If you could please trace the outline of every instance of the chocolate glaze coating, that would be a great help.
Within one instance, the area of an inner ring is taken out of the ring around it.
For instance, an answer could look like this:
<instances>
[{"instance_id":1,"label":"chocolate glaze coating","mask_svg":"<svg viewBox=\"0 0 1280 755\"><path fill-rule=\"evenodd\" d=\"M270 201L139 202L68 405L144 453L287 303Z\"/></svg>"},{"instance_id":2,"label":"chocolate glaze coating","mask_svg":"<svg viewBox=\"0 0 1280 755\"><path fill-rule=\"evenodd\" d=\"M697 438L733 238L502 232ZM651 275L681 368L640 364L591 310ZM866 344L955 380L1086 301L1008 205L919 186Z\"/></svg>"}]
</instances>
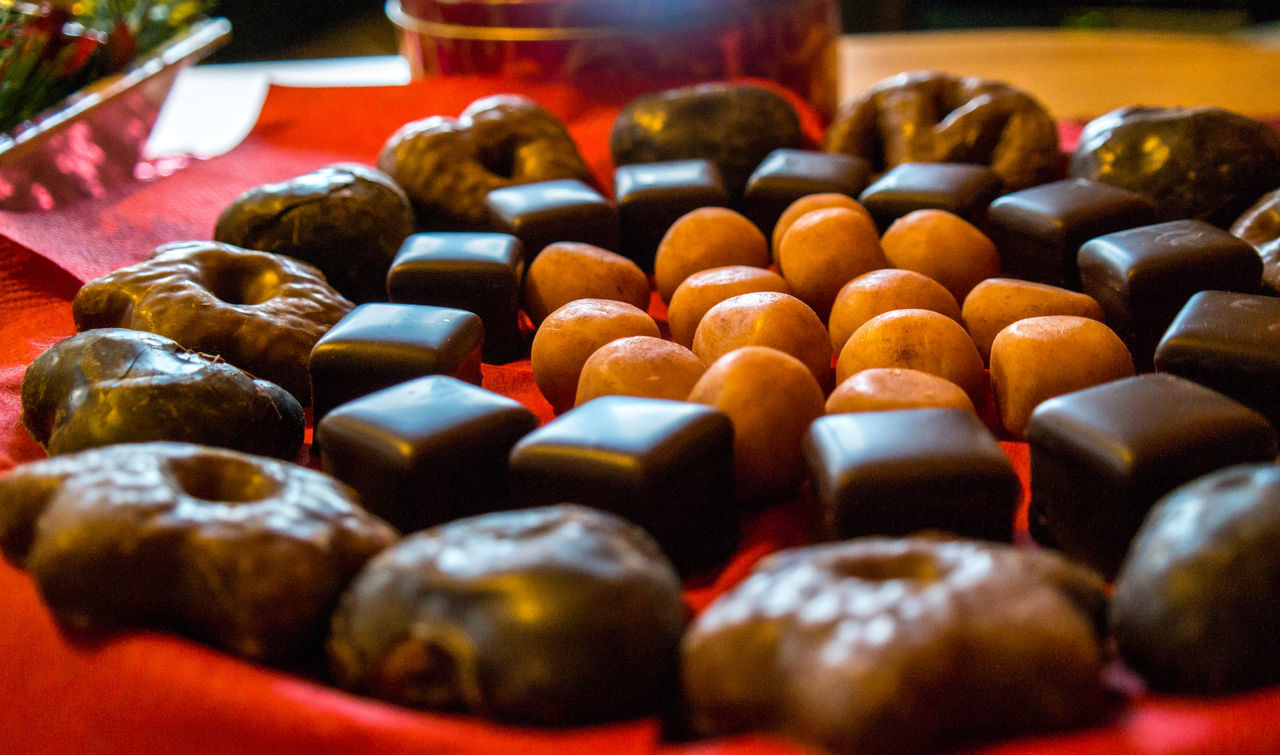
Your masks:
<instances>
[{"instance_id":1,"label":"chocolate glaze coating","mask_svg":"<svg viewBox=\"0 0 1280 755\"><path fill-rule=\"evenodd\" d=\"M414 207L419 230L488 230L488 219L485 198L494 189L539 181L572 178L591 183L592 175L566 128L554 115L531 100L517 95L496 95L472 102L457 119L435 116L404 125L382 146L377 165L405 189Z\"/></svg>"},{"instance_id":2,"label":"chocolate glaze coating","mask_svg":"<svg viewBox=\"0 0 1280 755\"><path fill-rule=\"evenodd\" d=\"M535 182L496 189L487 195L485 203L490 214L491 226L494 230L518 237L521 241L526 262L530 263L549 244L564 241L587 243L612 251L619 250L619 210L602 195L584 182L573 179L560 179L551 181Z\"/></svg>"},{"instance_id":3,"label":"chocolate glaze coating","mask_svg":"<svg viewBox=\"0 0 1280 755\"><path fill-rule=\"evenodd\" d=\"M44 352L26 368L22 385L22 422L34 439L52 455L117 443L170 440L225 447L245 452L293 459L304 440L303 408L294 397L273 383L255 379L238 368L209 356L183 349L179 344L160 335L127 329L95 329L67 338Z\"/></svg>"},{"instance_id":4,"label":"chocolate glaze coating","mask_svg":"<svg viewBox=\"0 0 1280 755\"><path fill-rule=\"evenodd\" d=\"M862 157L818 151L787 149L777 149L766 156L751 174L746 185L742 202L742 212L756 224L767 237L771 235L780 216L794 201L810 194L839 193L855 198L868 186L870 175L870 163Z\"/></svg>"},{"instance_id":5,"label":"chocolate glaze coating","mask_svg":"<svg viewBox=\"0 0 1280 755\"><path fill-rule=\"evenodd\" d=\"M1002 191L1003 185L996 171L980 165L960 163L926 162L906 162L895 166L877 179L860 194L858 199L872 216L882 233L896 220L916 210L927 209L940 209L959 216L979 227L985 227L988 206Z\"/></svg>"},{"instance_id":6,"label":"chocolate glaze coating","mask_svg":"<svg viewBox=\"0 0 1280 755\"><path fill-rule=\"evenodd\" d=\"M682 641L682 677L695 731L712 736L753 730L777 733L835 752L927 752L971 740L1080 725L1098 720L1104 708L1100 623L1105 600L1100 577L1051 553L963 540L866 538L780 552L760 562L746 580L717 600L699 616Z\"/></svg>"},{"instance_id":7,"label":"chocolate glaze coating","mask_svg":"<svg viewBox=\"0 0 1280 755\"><path fill-rule=\"evenodd\" d=\"M1109 620L1123 658L1155 689L1178 693L1221 694L1280 682L1280 649L1275 641L1275 629L1280 623L1280 551L1274 547L1280 532L1280 466L1270 463L1229 467L1179 487L1158 502L1147 517L1118 576Z\"/></svg>"},{"instance_id":8,"label":"chocolate glaze coating","mask_svg":"<svg viewBox=\"0 0 1280 755\"><path fill-rule=\"evenodd\" d=\"M334 673L342 687L416 707L460 710L507 722L552 726L582 724L654 713L674 692L677 650L684 612L679 582L669 563L645 532L617 517L580 506L565 505L492 514L458 521L410 536L369 563L346 592L334 617L328 648Z\"/></svg>"},{"instance_id":9,"label":"chocolate glaze coating","mask_svg":"<svg viewBox=\"0 0 1280 755\"><path fill-rule=\"evenodd\" d=\"M337 163L289 180L258 186L241 194L218 216L213 239L247 249L283 254L312 264L323 272L330 285L355 302L386 300L385 277L403 239L414 231L413 211L405 192L380 170L355 163Z\"/></svg>"},{"instance_id":10,"label":"chocolate glaze coating","mask_svg":"<svg viewBox=\"0 0 1280 755\"><path fill-rule=\"evenodd\" d=\"M1046 109L1033 97L1004 83L931 71L905 72L881 81L863 95L840 109L826 135L825 150L865 157L879 173L906 162L957 162L990 165L1011 192L1062 177L1062 163L1056 123Z\"/></svg>"},{"instance_id":11,"label":"chocolate glaze coating","mask_svg":"<svg viewBox=\"0 0 1280 755\"><path fill-rule=\"evenodd\" d=\"M192 350L216 355L258 377L279 384L305 405L311 402L307 367L311 350L320 336L352 309L353 304L330 286L316 268L285 256L248 250L216 242L190 241L159 246L150 258L84 284L71 303L76 329L120 327L159 333Z\"/></svg>"},{"instance_id":12,"label":"chocolate glaze coating","mask_svg":"<svg viewBox=\"0 0 1280 755\"><path fill-rule=\"evenodd\" d=\"M620 225L620 253L637 263L647 273L652 273L656 250L666 232L678 218L698 208L711 206L728 207L729 196L717 167L710 160L694 159L617 166L614 183Z\"/></svg>"},{"instance_id":13,"label":"chocolate glaze coating","mask_svg":"<svg viewBox=\"0 0 1280 755\"><path fill-rule=\"evenodd\" d=\"M720 83L709 83L657 92L637 98L623 108L615 121L610 134L610 150L615 165L694 159L708 159L715 163L731 196L740 196L751 172L774 149L800 147L802 134L798 115L786 99L772 91L758 87Z\"/></svg>"},{"instance_id":14,"label":"chocolate glaze coating","mask_svg":"<svg viewBox=\"0 0 1280 755\"><path fill-rule=\"evenodd\" d=\"M1225 227L1264 193L1280 185L1280 135L1268 124L1224 109L1207 107L1191 108L1125 107L1098 117L1086 125L1070 165L1070 176L1095 180L1146 194L1156 200L1166 218L1195 218Z\"/></svg>"},{"instance_id":15,"label":"chocolate glaze coating","mask_svg":"<svg viewBox=\"0 0 1280 755\"><path fill-rule=\"evenodd\" d=\"M368 558L395 542L396 532L360 508L351 489L319 472L262 457L182 443L120 444L22 465L0 482L0 542L7 557L28 569L57 620L77 630L137 626L170 629L252 659L276 660L316 651L339 593Z\"/></svg>"},{"instance_id":16,"label":"chocolate glaze coating","mask_svg":"<svg viewBox=\"0 0 1280 755\"><path fill-rule=\"evenodd\" d=\"M1248 242L1256 248L1263 262L1263 282L1272 293L1280 293L1280 189L1275 189L1262 196L1231 225L1230 233Z\"/></svg>"}]
</instances>

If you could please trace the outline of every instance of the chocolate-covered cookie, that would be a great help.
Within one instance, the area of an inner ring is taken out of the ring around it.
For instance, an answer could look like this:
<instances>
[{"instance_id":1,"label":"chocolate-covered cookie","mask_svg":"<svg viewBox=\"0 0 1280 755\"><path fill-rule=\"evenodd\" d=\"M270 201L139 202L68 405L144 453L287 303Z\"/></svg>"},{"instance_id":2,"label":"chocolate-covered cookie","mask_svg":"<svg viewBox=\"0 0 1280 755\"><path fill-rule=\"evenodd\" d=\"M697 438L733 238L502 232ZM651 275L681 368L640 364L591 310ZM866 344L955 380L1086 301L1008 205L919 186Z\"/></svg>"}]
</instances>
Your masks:
<instances>
[{"instance_id":1,"label":"chocolate-covered cookie","mask_svg":"<svg viewBox=\"0 0 1280 755\"><path fill-rule=\"evenodd\" d=\"M566 128L554 115L530 99L515 95L496 95L472 102L458 118L435 116L405 124L382 146L377 165L405 189L414 207L419 230L488 230L488 212L485 201L489 191L525 183L573 178L592 184L592 175Z\"/></svg>"},{"instance_id":2,"label":"chocolate-covered cookie","mask_svg":"<svg viewBox=\"0 0 1280 755\"><path fill-rule=\"evenodd\" d=\"M271 459L183 443L118 444L22 465L0 482L0 545L9 559L27 568L53 614L65 625L83 630L138 626L170 629L255 660L278 660L318 651L326 623L341 590L369 557L395 542L395 531L359 507L351 489L322 473Z\"/></svg>"},{"instance_id":3,"label":"chocolate-covered cookie","mask_svg":"<svg viewBox=\"0 0 1280 755\"><path fill-rule=\"evenodd\" d=\"M508 722L537 725L581 724L653 713L674 694L675 666L684 610L678 580L670 564L643 530L614 516L580 506L565 505L490 514L458 521L412 535L370 562L345 593L333 621L329 652L334 673L341 686L392 701L423 708L460 710Z\"/></svg>"},{"instance_id":4,"label":"chocolate-covered cookie","mask_svg":"<svg viewBox=\"0 0 1280 755\"><path fill-rule=\"evenodd\" d=\"M282 255L248 250L216 242L192 241L162 245L146 260L85 283L72 301L72 314L78 330L118 327L147 331L169 337L188 349L218 356L258 377L279 384L305 405L310 403L308 364L312 347L325 332L353 308L353 304L330 286L315 267Z\"/></svg>"},{"instance_id":5,"label":"chocolate-covered cookie","mask_svg":"<svg viewBox=\"0 0 1280 755\"><path fill-rule=\"evenodd\" d=\"M1271 293L1280 293L1280 187L1262 196L1231 225L1230 233L1248 242L1256 248L1263 262L1263 283Z\"/></svg>"},{"instance_id":6,"label":"chocolate-covered cookie","mask_svg":"<svg viewBox=\"0 0 1280 755\"><path fill-rule=\"evenodd\" d=\"M134 330L112 328L88 330L57 343L28 365L22 384L22 422L34 439L52 455L118 443L167 440L225 447L245 452L292 459L303 442L304 420L302 407L294 397L273 383L257 379L226 362L184 348L165 336Z\"/></svg>"},{"instance_id":7,"label":"chocolate-covered cookie","mask_svg":"<svg viewBox=\"0 0 1280 755\"><path fill-rule=\"evenodd\" d=\"M973 740L1080 725L1098 720L1104 705L1101 641L1097 631L1104 603L1103 582L1097 575L1047 552L961 540L868 538L780 552L761 562L744 582L718 599L700 615L683 640L682 677L694 729L709 736L756 730L776 733L835 752L927 752Z\"/></svg>"},{"instance_id":8,"label":"chocolate-covered cookie","mask_svg":"<svg viewBox=\"0 0 1280 755\"><path fill-rule=\"evenodd\" d=\"M403 240L414 231L414 213L405 192L380 170L356 163L337 163L289 180L261 185L242 193L218 216L213 239L247 249L283 254L319 267L333 287L354 302L386 301L386 274Z\"/></svg>"}]
</instances>

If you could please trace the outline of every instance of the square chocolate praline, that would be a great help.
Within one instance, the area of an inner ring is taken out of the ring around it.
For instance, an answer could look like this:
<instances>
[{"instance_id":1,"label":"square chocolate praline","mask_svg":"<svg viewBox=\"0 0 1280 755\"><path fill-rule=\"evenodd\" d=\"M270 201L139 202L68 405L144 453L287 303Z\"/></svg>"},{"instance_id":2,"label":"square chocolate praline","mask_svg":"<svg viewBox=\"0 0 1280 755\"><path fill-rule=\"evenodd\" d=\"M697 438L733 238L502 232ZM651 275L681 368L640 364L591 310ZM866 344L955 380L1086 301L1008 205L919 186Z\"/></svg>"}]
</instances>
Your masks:
<instances>
[{"instance_id":1,"label":"square chocolate praline","mask_svg":"<svg viewBox=\"0 0 1280 755\"><path fill-rule=\"evenodd\" d=\"M620 252L638 265L647 273L652 273L656 250L665 233L677 219L698 208L712 206L728 206L730 200L718 168L710 160L696 159L625 165L616 168L614 184L621 229Z\"/></svg>"},{"instance_id":2,"label":"square chocolate praline","mask_svg":"<svg viewBox=\"0 0 1280 755\"><path fill-rule=\"evenodd\" d=\"M516 236L523 242L526 263L531 262L543 248L552 243L566 241L587 243L615 252L619 249L619 214L617 208L592 187L575 179L562 179L507 187L490 191L486 200L494 230Z\"/></svg>"},{"instance_id":3,"label":"square chocolate praline","mask_svg":"<svg viewBox=\"0 0 1280 755\"><path fill-rule=\"evenodd\" d=\"M416 304L366 303L356 307L318 340L311 353L310 372L313 394L313 420L316 424L332 409L345 402L409 380L435 374L448 375L479 385L481 381L481 351L484 334L482 322L476 314L458 309Z\"/></svg>"},{"instance_id":4,"label":"square chocolate praline","mask_svg":"<svg viewBox=\"0 0 1280 755\"><path fill-rule=\"evenodd\" d=\"M822 193L837 193L856 198L868 185L871 169L869 161L857 156L818 151L791 149L776 149L764 158L747 181L742 202L742 213L754 222L768 238L771 234L780 216L793 201L808 195Z\"/></svg>"},{"instance_id":5,"label":"square chocolate praline","mask_svg":"<svg viewBox=\"0 0 1280 755\"><path fill-rule=\"evenodd\" d=\"M1262 415L1220 393L1183 378L1166 374L1144 374L1065 394L1041 403L1033 412L1026 433L1030 452L1032 536L1098 569L1105 576L1113 579L1142 520L1156 500L1184 482L1235 463L1273 460L1277 453L1277 433Z\"/></svg>"},{"instance_id":6,"label":"square chocolate praline","mask_svg":"<svg viewBox=\"0 0 1280 755\"><path fill-rule=\"evenodd\" d=\"M1207 289L1249 293L1261 293L1262 262L1256 250L1249 244L1203 221L1186 219L1139 227L1094 238L1082 245L1077 255L1083 292L1093 297L1103 308L1107 323L1129 347L1139 372L1152 369L1154 349L1171 322L1193 294Z\"/></svg>"},{"instance_id":7,"label":"square chocolate praline","mask_svg":"<svg viewBox=\"0 0 1280 755\"><path fill-rule=\"evenodd\" d=\"M1219 391L1263 414L1275 427L1280 427L1280 298L1262 295L1217 291L1203 291L1191 297L1165 333L1155 352L1154 364L1157 371L1175 374Z\"/></svg>"},{"instance_id":8,"label":"square chocolate praline","mask_svg":"<svg viewBox=\"0 0 1280 755\"><path fill-rule=\"evenodd\" d=\"M1142 194L1106 184L1085 179L1069 179L1040 185L998 197L988 206L988 233L999 250L1002 275L1078 290L1081 286L1077 260L1079 247L1091 238L1119 231L1155 223L1159 220L1157 203Z\"/></svg>"},{"instance_id":9,"label":"square chocolate praline","mask_svg":"<svg viewBox=\"0 0 1280 755\"><path fill-rule=\"evenodd\" d=\"M507 471L507 458L512 446L539 424L535 414L516 401L451 377L438 375L415 379L347 402L327 414L316 428L324 471L356 489L365 508L407 533L455 519L512 508L513 502Z\"/></svg>"},{"instance_id":10,"label":"square chocolate praline","mask_svg":"<svg viewBox=\"0 0 1280 755\"><path fill-rule=\"evenodd\" d=\"M858 199L869 212L882 233L899 217L920 209L941 209L959 216L984 229L988 205L1003 191L1003 182L997 173L987 166L963 163L942 163L906 162L892 168L863 191Z\"/></svg>"},{"instance_id":11,"label":"square chocolate praline","mask_svg":"<svg viewBox=\"0 0 1280 755\"><path fill-rule=\"evenodd\" d=\"M960 535L1007 542L1012 540L1014 516L1022 488L1011 462L987 427L971 412L953 409L914 409L908 410L838 414L818 418L808 429L804 449L814 490L823 511L829 537L840 539L869 535L905 535L922 530L944 530Z\"/></svg>"},{"instance_id":12,"label":"square chocolate praline","mask_svg":"<svg viewBox=\"0 0 1280 755\"><path fill-rule=\"evenodd\" d=\"M485 336L482 357L488 363L503 363L521 358L524 354L524 345L519 324L519 294L524 265L522 243L513 235L496 233L433 232L413 234L405 239L388 273L387 288L390 302L432 305L466 310L478 314L484 325Z\"/></svg>"},{"instance_id":13,"label":"square chocolate praline","mask_svg":"<svg viewBox=\"0 0 1280 755\"><path fill-rule=\"evenodd\" d=\"M668 400L607 395L588 402L564 414L523 438L510 452L510 472L517 503L529 507L569 502L592 506L621 516L649 531L683 576L698 573L728 558L739 536L734 505L733 432L727 414L703 405Z\"/></svg>"}]
</instances>

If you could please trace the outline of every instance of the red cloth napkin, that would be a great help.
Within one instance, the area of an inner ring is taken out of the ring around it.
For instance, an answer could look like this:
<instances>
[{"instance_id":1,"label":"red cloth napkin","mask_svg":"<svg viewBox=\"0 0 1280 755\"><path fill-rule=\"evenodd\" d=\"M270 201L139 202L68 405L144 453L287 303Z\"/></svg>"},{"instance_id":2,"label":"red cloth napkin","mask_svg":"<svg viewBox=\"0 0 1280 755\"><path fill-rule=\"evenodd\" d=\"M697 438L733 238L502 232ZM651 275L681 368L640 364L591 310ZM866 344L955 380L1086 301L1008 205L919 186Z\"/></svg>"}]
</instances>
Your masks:
<instances>
[{"instance_id":1,"label":"red cloth napkin","mask_svg":"<svg viewBox=\"0 0 1280 755\"><path fill-rule=\"evenodd\" d=\"M6 562L0 567L0 741L25 752L448 752L459 753L662 752L711 754L797 752L798 747L761 736L686 743L663 742L657 721L647 720L586 729L537 731L491 725L470 718L418 712L346 694L302 676L255 666L168 634L134 631L92 640L65 637L44 608L31 580ZM153 180L117 187L106 197L39 214L0 213L0 472L43 455L19 423L18 393L24 366L52 343L74 332L68 305L80 282L141 258L161 242L209 238L217 213L246 188L295 176L341 159L372 163L383 141L402 123L432 114L456 114L477 97L514 90L509 82L486 79L448 79L397 87L335 89L271 88L256 128L241 146L224 157L187 164L170 177L161 177L180 162L158 161ZM1262 751L1277 747L1280 689L1213 701L1139 697L1107 727L996 745L994 752L1115 752ZM604 189L611 186L606 136L620 106L639 92L522 85L516 90L541 102L565 120ZM813 530L812 512L802 497L751 518L738 554L722 572L689 584L686 599L695 610L738 581L757 559L777 549L806 542ZM552 412L533 385L527 360L510 366L484 366L484 386L521 400L546 421ZM1027 457L1025 444L1003 443L1026 485ZM822 125L806 114L805 132L816 141ZM1069 140L1079 129L1064 129Z\"/></svg>"}]
</instances>

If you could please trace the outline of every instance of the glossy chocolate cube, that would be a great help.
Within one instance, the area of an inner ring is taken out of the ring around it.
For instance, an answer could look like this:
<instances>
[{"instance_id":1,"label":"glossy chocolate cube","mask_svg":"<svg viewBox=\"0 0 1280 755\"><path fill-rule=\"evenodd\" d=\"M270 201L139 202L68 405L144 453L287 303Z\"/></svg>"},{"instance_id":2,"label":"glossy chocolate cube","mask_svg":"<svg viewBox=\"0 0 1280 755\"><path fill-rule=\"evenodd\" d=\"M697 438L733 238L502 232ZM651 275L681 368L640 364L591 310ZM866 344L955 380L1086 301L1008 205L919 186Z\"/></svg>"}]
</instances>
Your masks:
<instances>
[{"instance_id":1,"label":"glossy chocolate cube","mask_svg":"<svg viewBox=\"0 0 1280 755\"><path fill-rule=\"evenodd\" d=\"M501 363L523 358L525 350L519 324L519 294L524 265L522 243L510 234L433 232L409 235L403 243L390 269L387 280L387 291L391 302L431 305L461 309L477 314L483 322L485 335L482 357L488 363Z\"/></svg>"},{"instance_id":2,"label":"glossy chocolate cube","mask_svg":"<svg viewBox=\"0 0 1280 755\"><path fill-rule=\"evenodd\" d=\"M963 163L941 163L907 162L894 167L865 189L858 199L870 213L882 233L896 219L916 210L925 209L942 209L961 217L984 229L988 205L1003 191L1003 182L995 171L986 166Z\"/></svg>"},{"instance_id":3,"label":"glossy chocolate cube","mask_svg":"<svg viewBox=\"0 0 1280 755\"><path fill-rule=\"evenodd\" d=\"M364 507L406 534L458 518L512 508L513 502L507 471L507 457L514 443L539 425L535 414L514 400L451 377L436 375L416 379L354 399L330 411L315 428L324 470L357 490Z\"/></svg>"},{"instance_id":4,"label":"glossy chocolate cube","mask_svg":"<svg viewBox=\"0 0 1280 755\"><path fill-rule=\"evenodd\" d=\"M1030 514L1033 537L1099 569L1108 579L1114 577L1142 520L1155 501L1179 485L1207 473L1236 463L1274 460L1278 450L1276 433L1264 416L1222 394L1185 379L1166 374L1145 374L1070 393L1045 401L1033 411L1026 433L1030 452L1031 491Z\"/></svg>"},{"instance_id":5,"label":"glossy chocolate cube","mask_svg":"<svg viewBox=\"0 0 1280 755\"><path fill-rule=\"evenodd\" d=\"M1139 227L1094 238L1080 247L1078 258L1083 292L1093 297L1103 308L1107 323L1129 347L1139 372L1151 369L1154 350L1170 323L1194 293L1207 289L1249 293L1261 293L1262 261L1253 246L1203 221L1186 219Z\"/></svg>"},{"instance_id":6,"label":"glossy chocolate cube","mask_svg":"<svg viewBox=\"0 0 1280 755\"><path fill-rule=\"evenodd\" d=\"M479 315L458 309L416 304L366 303L356 307L318 340L311 354L310 371L313 394L313 422L318 424L328 411L345 402L406 381L429 375L447 375L479 385L481 381L480 363L484 329Z\"/></svg>"},{"instance_id":7,"label":"glossy chocolate cube","mask_svg":"<svg viewBox=\"0 0 1280 755\"><path fill-rule=\"evenodd\" d=\"M1178 375L1219 391L1265 415L1274 426L1280 428L1280 298L1220 291L1203 291L1191 297L1166 332L1156 349L1154 361L1156 370Z\"/></svg>"},{"instance_id":8,"label":"glossy chocolate cube","mask_svg":"<svg viewBox=\"0 0 1280 755\"><path fill-rule=\"evenodd\" d=\"M1012 540L1014 515L1022 487L1009 459L985 425L971 412L953 409L914 409L836 414L818 418L807 431L804 450L816 496L823 511L828 536L836 540L868 535L905 535L922 530L944 530L960 535L1007 542Z\"/></svg>"},{"instance_id":9,"label":"glossy chocolate cube","mask_svg":"<svg viewBox=\"0 0 1280 755\"><path fill-rule=\"evenodd\" d=\"M665 233L678 218L700 207L715 206L728 206L730 200L717 166L709 160L683 160L618 166L615 172L615 192L621 228L620 251L648 273L652 273L656 250Z\"/></svg>"},{"instance_id":10,"label":"glossy chocolate cube","mask_svg":"<svg viewBox=\"0 0 1280 755\"><path fill-rule=\"evenodd\" d=\"M608 395L588 402L564 414L526 436L511 450L510 473L518 505L530 507L569 502L591 506L617 514L648 530L683 575L695 574L719 563L732 552L738 537L734 492L732 426L726 414L703 405L667 400Z\"/></svg>"},{"instance_id":11,"label":"glossy chocolate cube","mask_svg":"<svg viewBox=\"0 0 1280 755\"><path fill-rule=\"evenodd\" d=\"M541 250L551 243L562 241L584 242L616 252L619 248L619 214L617 208L592 187L575 179L562 179L507 187L491 191L485 199L494 230L516 236L523 244L526 263L531 262Z\"/></svg>"},{"instance_id":12,"label":"glossy chocolate cube","mask_svg":"<svg viewBox=\"0 0 1280 755\"><path fill-rule=\"evenodd\" d=\"M777 149L770 153L759 165L748 180L742 201L742 212L758 226L766 237L770 237L779 218L789 205L804 196L820 193L837 193L856 198L867 186L872 166L866 159L857 156L817 151L790 149Z\"/></svg>"},{"instance_id":13,"label":"glossy chocolate cube","mask_svg":"<svg viewBox=\"0 0 1280 755\"><path fill-rule=\"evenodd\" d=\"M1002 275L1078 290L1081 286L1077 258L1080 246L1093 237L1155 223L1159 219L1156 202L1141 194L1107 184L1083 179L1069 179L1040 185L999 197L990 204L988 212L988 233L999 249Z\"/></svg>"}]
</instances>

